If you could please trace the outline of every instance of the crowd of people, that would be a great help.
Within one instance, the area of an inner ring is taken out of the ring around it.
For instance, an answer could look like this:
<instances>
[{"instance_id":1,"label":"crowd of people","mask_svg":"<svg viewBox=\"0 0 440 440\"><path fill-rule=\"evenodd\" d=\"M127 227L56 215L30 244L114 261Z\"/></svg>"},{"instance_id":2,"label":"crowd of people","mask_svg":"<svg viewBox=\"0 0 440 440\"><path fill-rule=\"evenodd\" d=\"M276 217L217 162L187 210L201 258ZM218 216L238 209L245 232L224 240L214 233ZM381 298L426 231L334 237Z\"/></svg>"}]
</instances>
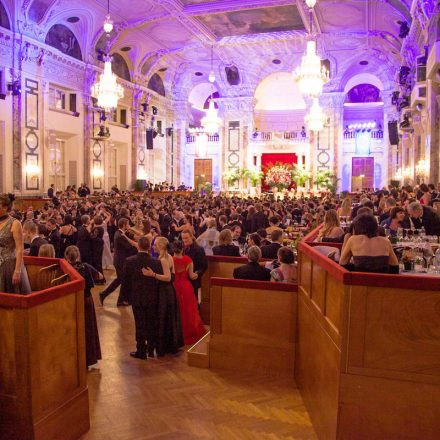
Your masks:
<instances>
[{"instance_id":1,"label":"crowd of people","mask_svg":"<svg viewBox=\"0 0 440 440\"><path fill-rule=\"evenodd\" d=\"M0 291L25 294L30 292L30 285L23 262L23 255L65 258L85 277L86 332L88 347L87 363L92 366L100 357L99 339L91 290L96 283L106 285L99 295L101 305L119 287L117 306L132 305L136 331L136 350L130 355L143 359L177 352L182 346L196 342L206 332L198 312L202 276L207 269L207 255L247 257L248 263L234 269L234 278L278 282L296 282L295 248L285 245L286 231L296 226L308 231L322 223L317 239L321 242L343 242L339 263L357 270L388 271L398 263L387 235L397 234L398 228L423 229L430 235L440 235L440 218L436 209L440 204L440 188L424 184L417 187L391 188L348 196L325 193L281 200L270 194L255 198L228 197L221 195L174 194L163 197L152 197L150 190L142 194L134 193L89 195L84 184L77 190L72 187L63 192L52 192L50 201L39 209L28 208L21 210L14 208L12 195L0 195ZM114 278L108 283L105 277L109 268L114 269ZM341 220L350 223L349 231L341 227Z\"/></svg>"}]
</instances>

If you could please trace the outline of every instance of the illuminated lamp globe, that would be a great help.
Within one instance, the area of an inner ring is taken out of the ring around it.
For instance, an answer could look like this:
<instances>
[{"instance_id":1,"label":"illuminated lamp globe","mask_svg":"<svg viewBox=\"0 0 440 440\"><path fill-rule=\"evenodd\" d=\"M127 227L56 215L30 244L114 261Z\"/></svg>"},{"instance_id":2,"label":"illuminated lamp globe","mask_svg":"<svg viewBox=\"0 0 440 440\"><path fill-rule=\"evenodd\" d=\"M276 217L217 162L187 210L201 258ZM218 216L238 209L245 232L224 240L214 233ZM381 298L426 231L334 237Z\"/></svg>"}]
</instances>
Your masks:
<instances>
[{"instance_id":1,"label":"illuminated lamp globe","mask_svg":"<svg viewBox=\"0 0 440 440\"><path fill-rule=\"evenodd\" d=\"M216 79L216 77L214 71L211 71L209 74L209 75L208 79L210 83L214 83Z\"/></svg>"},{"instance_id":2,"label":"illuminated lamp globe","mask_svg":"<svg viewBox=\"0 0 440 440\"><path fill-rule=\"evenodd\" d=\"M103 28L106 33L111 33L113 29L113 22L111 19L109 14L107 15L106 16L103 24Z\"/></svg>"},{"instance_id":3,"label":"illuminated lamp globe","mask_svg":"<svg viewBox=\"0 0 440 440\"><path fill-rule=\"evenodd\" d=\"M305 118L305 122L307 126L310 131L318 132L322 130L324 126L325 119L325 115L321 107L320 107L318 99L314 97L312 105L309 112Z\"/></svg>"},{"instance_id":4,"label":"illuminated lamp globe","mask_svg":"<svg viewBox=\"0 0 440 440\"><path fill-rule=\"evenodd\" d=\"M305 0L306 4L310 9L314 7L316 4L316 0Z\"/></svg>"}]
</instances>

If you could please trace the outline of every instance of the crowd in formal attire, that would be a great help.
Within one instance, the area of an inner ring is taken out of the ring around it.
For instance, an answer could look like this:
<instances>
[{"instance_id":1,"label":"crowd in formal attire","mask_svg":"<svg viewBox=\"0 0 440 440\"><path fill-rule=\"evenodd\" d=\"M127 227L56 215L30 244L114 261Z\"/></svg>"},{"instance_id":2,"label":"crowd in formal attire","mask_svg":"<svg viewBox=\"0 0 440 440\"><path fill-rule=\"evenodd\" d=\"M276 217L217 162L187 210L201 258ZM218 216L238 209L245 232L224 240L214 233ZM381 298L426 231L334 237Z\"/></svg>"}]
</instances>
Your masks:
<instances>
[{"instance_id":1,"label":"crowd in formal attire","mask_svg":"<svg viewBox=\"0 0 440 440\"><path fill-rule=\"evenodd\" d=\"M207 255L245 257L248 262L234 269L234 278L278 282L294 282L296 278L295 249L284 245L286 230L297 225L308 231L322 223L317 239L324 245L329 242L343 242L339 263L358 270L387 271L396 264L395 253L384 236L396 233L399 228L424 229L429 235L440 235L440 218L436 209L440 204L440 192L432 185L384 189L346 196L327 193L308 195L280 200L272 194L255 197L228 197L221 195L177 194L154 198L150 193L120 193L115 187L110 194L91 195L86 184L77 189L71 186L62 192L49 191L52 199L39 209L28 208L21 210L13 208L13 196L0 196L0 291L25 294L30 292L30 285L23 262L23 255L65 258L86 278L85 299L89 366L101 357L98 333L91 290L96 283L106 285L98 297L104 307L106 298L118 289L117 306L132 305L136 332L136 350L130 354L141 359L178 352L181 347L195 342L206 333L198 311L202 278L207 268ZM114 278L108 283L104 276L105 268L114 267ZM352 223L348 231L341 227L341 218Z\"/></svg>"}]
</instances>

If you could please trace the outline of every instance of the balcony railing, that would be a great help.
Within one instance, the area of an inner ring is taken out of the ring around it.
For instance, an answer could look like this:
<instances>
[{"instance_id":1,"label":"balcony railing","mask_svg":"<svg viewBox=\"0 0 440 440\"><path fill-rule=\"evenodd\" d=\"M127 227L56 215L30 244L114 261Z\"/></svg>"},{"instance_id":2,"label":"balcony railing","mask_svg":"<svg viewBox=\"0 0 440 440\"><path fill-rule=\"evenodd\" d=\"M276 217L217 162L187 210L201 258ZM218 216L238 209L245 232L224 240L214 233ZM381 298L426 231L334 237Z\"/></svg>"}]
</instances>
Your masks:
<instances>
[{"instance_id":1,"label":"balcony railing","mask_svg":"<svg viewBox=\"0 0 440 440\"><path fill-rule=\"evenodd\" d=\"M251 141L255 142L259 142L278 141L283 140L299 142L309 142L309 137L308 133L304 130L299 130L297 131L273 132L254 132L251 136Z\"/></svg>"},{"instance_id":2,"label":"balcony railing","mask_svg":"<svg viewBox=\"0 0 440 440\"><path fill-rule=\"evenodd\" d=\"M213 134L215 135L208 135L208 142L219 142L220 140L220 138L218 134ZM196 135L187 135L186 138L186 143L189 144L194 143L196 139Z\"/></svg>"},{"instance_id":3,"label":"balcony railing","mask_svg":"<svg viewBox=\"0 0 440 440\"><path fill-rule=\"evenodd\" d=\"M374 139L383 139L383 134L384 136L383 130L379 129L377 130L372 130L370 133L371 138ZM348 130L344 131L344 139L355 139L357 134L358 130Z\"/></svg>"}]
</instances>

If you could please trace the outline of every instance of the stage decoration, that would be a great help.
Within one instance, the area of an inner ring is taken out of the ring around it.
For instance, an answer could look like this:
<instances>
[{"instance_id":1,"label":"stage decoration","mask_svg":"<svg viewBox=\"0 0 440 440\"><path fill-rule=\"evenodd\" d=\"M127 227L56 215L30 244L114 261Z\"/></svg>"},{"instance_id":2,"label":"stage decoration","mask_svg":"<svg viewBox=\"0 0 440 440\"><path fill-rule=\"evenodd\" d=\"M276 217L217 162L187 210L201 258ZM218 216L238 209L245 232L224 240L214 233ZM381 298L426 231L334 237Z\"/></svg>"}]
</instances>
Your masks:
<instances>
[{"instance_id":1,"label":"stage decoration","mask_svg":"<svg viewBox=\"0 0 440 440\"><path fill-rule=\"evenodd\" d=\"M92 87L91 92L93 97L97 98L98 102L97 101L98 106L104 108L107 112L117 107L118 101L120 99L124 96L124 91L122 86L117 83L116 75L112 71L111 62L111 58L108 54L105 58L104 72L100 74L99 79Z\"/></svg>"},{"instance_id":2,"label":"stage decoration","mask_svg":"<svg viewBox=\"0 0 440 440\"><path fill-rule=\"evenodd\" d=\"M294 73L295 80L298 82L300 92L305 96L316 98L322 94L323 85L329 81L329 72L325 67L321 65L321 60L317 54L317 43L313 33L313 8L316 4L316 0L310 0L306 3L309 8L309 15L310 23L309 27L310 31L309 38L307 42L306 51L305 55L302 58L301 63Z\"/></svg>"},{"instance_id":3,"label":"stage decoration","mask_svg":"<svg viewBox=\"0 0 440 440\"><path fill-rule=\"evenodd\" d=\"M277 164L268 167L266 171L265 178L265 184L272 188L276 188L279 192L280 191L291 187L293 183L292 174L293 176L293 167L289 165L277 163Z\"/></svg>"},{"instance_id":4,"label":"stage decoration","mask_svg":"<svg viewBox=\"0 0 440 440\"><path fill-rule=\"evenodd\" d=\"M205 132L209 134L217 134L222 123L222 119L218 117L217 109L215 108L215 104L211 95L211 98L209 102L209 106L206 112L206 115L202 118L201 123Z\"/></svg>"},{"instance_id":5,"label":"stage decoration","mask_svg":"<svg viewBox=\"0 0 440 440\"><path fill-rule=\"evenodd\" d=\"M307 126L310 131L318 132L323 129L326 117L322 109L319 104L318 98L314 98L313 103L308 113L305 117L305 122Z\"/></svg>"}]
</instances>

